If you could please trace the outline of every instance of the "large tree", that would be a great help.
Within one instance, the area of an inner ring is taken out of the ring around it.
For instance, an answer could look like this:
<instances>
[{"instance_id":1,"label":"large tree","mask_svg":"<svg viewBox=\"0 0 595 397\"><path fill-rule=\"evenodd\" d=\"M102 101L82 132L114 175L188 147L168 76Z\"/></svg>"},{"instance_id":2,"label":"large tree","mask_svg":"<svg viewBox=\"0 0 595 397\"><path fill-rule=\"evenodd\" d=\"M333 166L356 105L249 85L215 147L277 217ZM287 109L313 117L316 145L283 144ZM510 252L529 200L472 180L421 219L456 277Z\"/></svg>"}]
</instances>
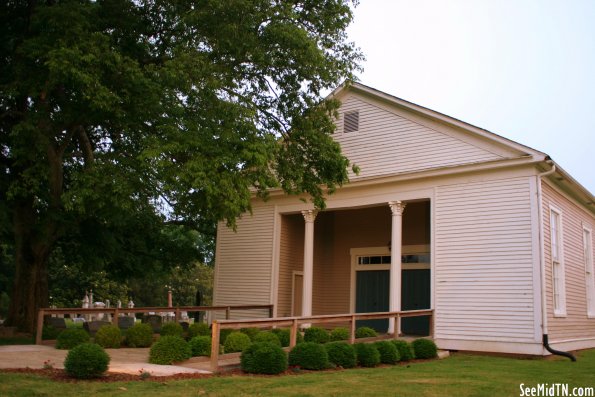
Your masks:
<instances>
[{"instance_id":1,"label":"large tree","mask_svg":"<svg viewBox=\"0 0 595 397\"><path fill-rule=\"evenodd\" d=\"M121 255L139 256L137 267L167 251L167 224L189 225L202 232L221 219L233 226L236 217L249 210L252 192L264 195L269 188L281 188L291 194L308 194L316 206L324 206L324 195L346 181L349 163L331 137L337 102L322 100L321 95L344 80L352 79L362 54L347 40L345 30L352 19L350 0L6 0L0 6L0 234L14 247L15 273L8 323L32 330L37 309L48 303L48 260L57 244L74 244L86 259L117 264ZM98 241L112 248L104 251Z\"/></svg>"}]
</instances>

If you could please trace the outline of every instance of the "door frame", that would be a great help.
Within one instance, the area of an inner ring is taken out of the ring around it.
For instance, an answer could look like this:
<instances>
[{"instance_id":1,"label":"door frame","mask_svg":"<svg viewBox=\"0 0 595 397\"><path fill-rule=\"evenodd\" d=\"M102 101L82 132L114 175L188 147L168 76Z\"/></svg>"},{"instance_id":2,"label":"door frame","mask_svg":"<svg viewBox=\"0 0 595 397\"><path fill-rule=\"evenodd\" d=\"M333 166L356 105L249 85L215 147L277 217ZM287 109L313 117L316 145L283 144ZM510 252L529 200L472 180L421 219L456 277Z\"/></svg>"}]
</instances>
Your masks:
<instances>
[{"instance_id":1,"label":"door frame","mask_svg":"<svg viewBox=\"0 0 595 397\"><path fill-rule=\"evenodd\" d=\"M303 271L299 271L293 270L292 273L292 285L291 292L292 290L291 297L291 316L301 316L301 313L298 314L294 313L295 303L294 298L295 300L295 294L296 276L301 276L302 278L302 284L303 282ZM303 302L303 295L302 297L302 304Z\"/></svg>"}]
</instances>

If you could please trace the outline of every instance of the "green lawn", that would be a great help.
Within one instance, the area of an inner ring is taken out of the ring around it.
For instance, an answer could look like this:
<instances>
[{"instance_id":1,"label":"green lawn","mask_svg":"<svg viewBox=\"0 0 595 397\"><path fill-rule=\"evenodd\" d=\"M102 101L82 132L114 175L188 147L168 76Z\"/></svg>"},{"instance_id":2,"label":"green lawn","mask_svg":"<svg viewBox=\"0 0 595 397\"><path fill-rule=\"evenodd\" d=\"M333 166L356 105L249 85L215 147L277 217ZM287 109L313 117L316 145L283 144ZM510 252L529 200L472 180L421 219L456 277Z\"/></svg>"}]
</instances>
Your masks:
<instances>
[{"instance_id":1,"label":"green lawn","mask_svg":"<svg viewBox=\"0 0 595 397\"><path fill-rule=\"evenodd\" d=\"M531 387L541 383L568 383L571 388L577 386L595 387L595 349L578 354L578 362L573 363L566 359L543 360L538 358L532 360L456 354L447 359L401 365L392 367L311 373L294 376L269 377L227 376L196 380L162 382L102 383L85 382L71 383L57 383L38 376L0 373L0 396L7 396L123 396L345 396L471 396L520 396L520 383Z\"/></svg>"}]
</instances>

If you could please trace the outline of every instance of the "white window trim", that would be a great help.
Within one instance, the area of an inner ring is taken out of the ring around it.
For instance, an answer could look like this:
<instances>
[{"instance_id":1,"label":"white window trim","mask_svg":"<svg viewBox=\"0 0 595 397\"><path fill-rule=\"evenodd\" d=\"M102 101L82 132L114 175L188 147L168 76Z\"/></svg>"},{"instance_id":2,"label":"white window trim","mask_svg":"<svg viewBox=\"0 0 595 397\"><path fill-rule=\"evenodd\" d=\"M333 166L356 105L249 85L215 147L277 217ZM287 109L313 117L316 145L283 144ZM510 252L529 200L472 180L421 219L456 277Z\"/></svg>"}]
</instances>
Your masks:
<instances>
[{"instance_id":1,"label":"white window trim","mask_svg":"<svg viewBox=\"0 0 595 397\"><path fill-rule=\"evenodd\" d=\"M583 258L585 266L586 299L587 311L587 318L595 318L595 294L595 273L593 253L593 234L592 229L588 224L583 224L583 251L588 253L586 257L583 253ZM589 240L585 239L588 235ZM594 302L590 305L588 302Z\"/></svg>"},{"instance_id":2,"label":"white window trim","mask_svg":"<svg viewBox=\"0 0 595 397\"><path fill-rule=\"evenodd\" d=\"M551 205L549 206L550 212L549 211L550 221L550 262L552 274L551 278L552 286L552 305L554 313L554 317L567 317L566 307L565 272L564 259L564 242L563 215L561 210ZM559 289L558 293L559 297L559 307L556 309L555 292L555 278L556 270L554 264L553 252L552 251L553 241L556 236L553 235L552 218L553 213L557 214L559 222L557 230L557 234L558 264L560 272L559 273Z\"/></svg>"}]
</instances>

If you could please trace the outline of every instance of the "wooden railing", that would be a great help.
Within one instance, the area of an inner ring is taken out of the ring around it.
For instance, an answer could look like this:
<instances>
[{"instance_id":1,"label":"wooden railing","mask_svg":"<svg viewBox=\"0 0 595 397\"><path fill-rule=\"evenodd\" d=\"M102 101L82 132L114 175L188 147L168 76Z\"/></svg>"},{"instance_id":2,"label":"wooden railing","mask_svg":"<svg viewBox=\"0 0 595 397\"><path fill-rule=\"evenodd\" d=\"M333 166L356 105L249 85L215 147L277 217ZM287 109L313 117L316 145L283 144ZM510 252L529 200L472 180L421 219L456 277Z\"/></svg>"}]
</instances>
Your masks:
<instances>
[{"instance_id":1,"label":"wooden railing","mask_svg":"<svg viewBox=\"0 0 595 397\"><path fill-rule=\"evenodd\" d=\"M41 344L44 319L45 315L60 314L68 314L74 317L79 315L98 314L102 313L111 315L113 324L117 326L120 314L146 313L154 312L157 313L174 313L176 322L181 319L181 312L204 312L208 311L215 312L225 312L225 318L229 319L232 311L238 311L264 309L268 310L268 316L272 318L273 314L274 305L234 305L232 306L187 306L165 307L147 307L125 308L116 308L118 307L107 308L43 308L39 310L37 321L36 344Z\"/></svg>"},{"instance_id":2,"label":"wooden railing","mask_svg":"<svg viewBox=\"0 0 595 397\"><path fill-rule=\"evenodd\" d=\"M349 343L355 343L356 320L395 319L395 329L400 329L400 320L403 318L425 316L429 316L429 328L430 338L433 334L434 314L434 309L428 309L426 310L419 310L392 312L358 313L330 315L323 315L303 317L286 317L270 319L226 320L213 320L212 325L212 335L210 367L214 372L218 371L220 331L224 329L259 328L290 327L290 341L289 348L295 347L297 339L297 333L301 325L308 324L314 324L323 326L328 324L349 323L350 334ZM398 337L397 333L393 333L394 338Z\"/></svg>"}]
</instances>

